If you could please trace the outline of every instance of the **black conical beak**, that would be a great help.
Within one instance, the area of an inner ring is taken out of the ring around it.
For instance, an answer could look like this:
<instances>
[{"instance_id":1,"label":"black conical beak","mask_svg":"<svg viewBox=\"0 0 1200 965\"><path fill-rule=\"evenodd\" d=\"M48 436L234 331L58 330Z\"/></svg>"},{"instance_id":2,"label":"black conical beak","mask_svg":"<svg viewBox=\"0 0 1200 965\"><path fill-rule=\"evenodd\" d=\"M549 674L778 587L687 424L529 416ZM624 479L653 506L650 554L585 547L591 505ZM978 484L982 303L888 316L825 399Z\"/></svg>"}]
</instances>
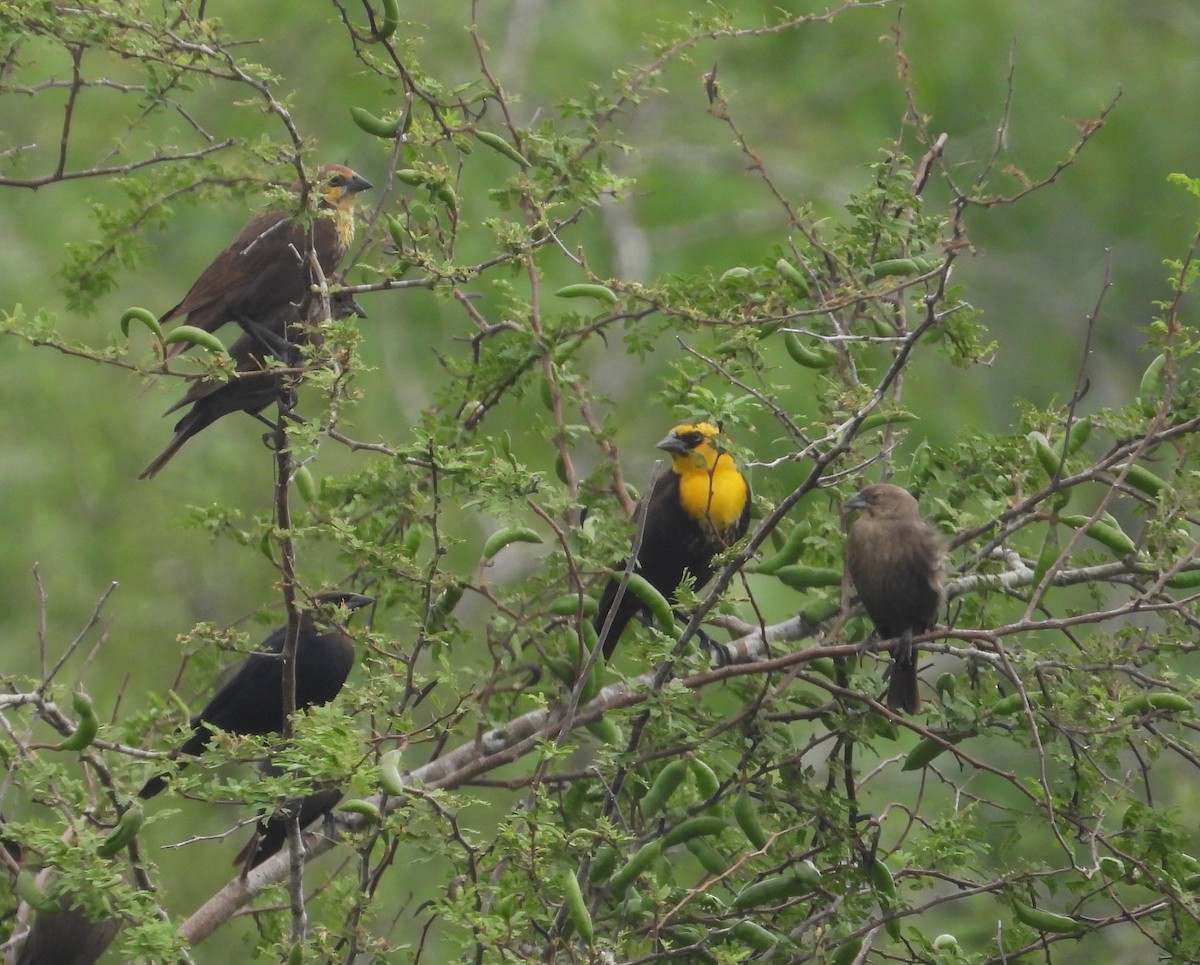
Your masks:
<instances>
[{"instance_id":1,"label":"black conical beak","mask_svg":"<svg viewBox=\"0 0 1200 965\"><path fill-rule=\"evenodd\" d=\"M353 194L373 188L373 184L362 176L355 173L353 177L347 183L345 187L345 192Z\"/></svg>"},{"instance_id":2,"label":"black conical beak","mask_svg":"<svg viewBox=\"0 0 1200 965\"><path fill-rule=\"evenodd\" d=\"M681 455L690 452L690 448L684 441L674 434L670 434L658 443L657 442L656 447L672 454L677 454Z\"/></svg>"}]
</instances>

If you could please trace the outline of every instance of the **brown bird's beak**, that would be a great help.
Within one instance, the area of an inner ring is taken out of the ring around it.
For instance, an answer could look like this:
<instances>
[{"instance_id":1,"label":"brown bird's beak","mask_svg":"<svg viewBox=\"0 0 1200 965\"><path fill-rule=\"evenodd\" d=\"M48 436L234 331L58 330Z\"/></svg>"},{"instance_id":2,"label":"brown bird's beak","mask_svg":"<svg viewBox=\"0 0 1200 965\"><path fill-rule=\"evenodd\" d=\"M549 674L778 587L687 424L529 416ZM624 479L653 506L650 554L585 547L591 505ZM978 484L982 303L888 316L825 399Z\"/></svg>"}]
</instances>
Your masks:
<instances>
[{"instance_id":1,"label":"brown bird's beak","mask_svg":"<svg viewBox=\"0 0 1200 965\"><path fill-rule=\"evenodd\" d=\"M849 511L853 510L862 511L869 509L869 504L861 493L857 493L843 504L843 509Z\"/></svg>"},{"instance_id":2,"label":"brown bird's beak","mask_svg":"<svg viewBox=\"0 0 1200 965\"><path fill-rule=\"evenodd\" d=\"M346 184L344 189L346 194L353 194L373 188L373 184L369 181L356 173Z\"/></svg>"},{"instance_id":3,"label":"brown bird's beak","mask_svg":"<svg viewBox=\"0 0 1200 965\"><path fill-rule=\"evenodd\" d=\"M676 435L671 434L656 444L656 447L669 453L682 455L691 451L687 444Z\"/></svg>"},{"instance_id":4,"label":"brown bird's beak","mask_svg":"<svg viewBox=\"0 0 1200 965\"><path fill-rule=\"evenodd\" d=\"M352 315L361 319L366 319L369 317L367 313L355 299L350 298L348 304L341 307L346 308L346 316Z\"/></svg>"}]
</instances>

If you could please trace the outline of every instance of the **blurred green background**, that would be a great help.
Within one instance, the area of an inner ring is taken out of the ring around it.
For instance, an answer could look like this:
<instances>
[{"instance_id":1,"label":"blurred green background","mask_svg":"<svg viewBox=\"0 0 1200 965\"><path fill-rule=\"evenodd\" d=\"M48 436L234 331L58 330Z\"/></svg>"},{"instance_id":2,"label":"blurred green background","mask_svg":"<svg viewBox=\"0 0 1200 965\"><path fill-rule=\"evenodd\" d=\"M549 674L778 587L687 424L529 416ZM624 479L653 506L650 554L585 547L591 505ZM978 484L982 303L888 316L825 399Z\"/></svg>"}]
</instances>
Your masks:
<instances>
[{"instance_id":1,"label":"blurred green background","mask_svg":"<svg viewBox=\"0 0 1200 965\"><path fill-rule=\"evenodd\" d=\"M1016 397L1041 405L1069 396L1080 364L1087 316L1111 276L1088 362L1092 388L1082 410L1127 400L1149 358L1136 353L1157 299L1168 297L1166 259L1181 256L1195 231L1196 205L1166 175L1198 172L1200 7L1183 0L1124 5L1022 0L914 0L904 6L866 7L784 34L705 41L663 71L657 93L619 115L620 138L634 149L613 163L637 184L629 198L588 215L564 239L585 246L594 271L635 280L774 261L787 223L724 125L709 115L702 80L712 65L733 117L788 199L833 219L891 140L903 135L904 89L897 77L896 31L930 130L948 132L946 162L960 186L970 185L994 149L1013 61L1013 103L998 166L1045 178L1079 138L1078 126L1121 95L1107 123L1058 183L1020 204L968 214L973 252L959 259L954 275L1000 344L991 366L965 372L931 361L907 387L907 405L923 417L918 435L946 443L965 425L1000 431L1014 422ZM144 709L141 691L170 687L180 659L176 637L201 619L225 625L275 600L272 570L260 554L180 524L189 507L221 503L252 514L270 507L270 454L259 442L260 424L237 415L192 441L156 481L134 479L169 438L172 421L159 415L183 390L10 338L0 339L0 533L0 649L5 674L37 672L39 606L30 567L38 563L48 597L46 623L51 661L75 635L110 581L119 583L101 618L105 647L91 666L77 656L62 681L80 678L107 714L124 687L123 710ZM58 272L65 244L90 237L92 203L120 204L115 184L89 179L3 192L0 225L7 265L0 284L0 310L48 308L68 336L97 346L120 337L116 320L130 304L165 312L246 220L245 203L176 206L167 224L143 233L144 259L86 316L71 311ZM681 2L592 4L529 2L481 4L480 33L522 123L557 115L557 103L611 87L614 70L652 61L647 38L678 35L691 7ZM388 146L353 126L350 105L384 114L399 105L353 58L331 5L214 3L207 8L234 36L259 40L239 53L275 70L301 133L318 140L320 157L347 162L377 183L365 204L395 206L382 190ZM473 326L456 303L422 291L366 294L361 404L347 416L355 438L402 445L442 376L434 353L462 353ZM650 419L648 401L672 348L636 360L614 340L585 355L597 386L609 394L630 481L643 480L669 417ZM185 134L178 120L129 130L130 100L112 91L88 90L79 103L67 169L143 156ZM467 26L471 5L417 0L401 5L414 52L428 73L447 85L477 78L479 61ZM65 95L5 93L0 149L38 145L0 167L10 177L35 177L53 169ZM280 136L278 122L228 84L181 95L214 138ZM462 259L493 254L483 219L498 213L485 191L511 173L505 160L477 150L464 167ZM172 858L191 872L169 903L185 909L227 879L224 858L201 865L185 851ZM20 84L68 75L63 54L34 41L23 50ZM761 2L727 5L739 25L754 27L800 5ZM544 444L511 405L488 425L532 449ZM374 458L325 445L314 472L334 476ZM552 247L541 254L547 289L582 278ZM479 540L491 524L467 515L452 524L463 538ZM927 192L928 210L944 210L950 194L936 178ZM229 817L194 809L212 831L227 826ZM992 186L1016 192L1021 179L1008 174ZM404 639L385 616L377 630ZM485 283L478 307L487 314L490 290ZM461 553L465 576L478 551ZM780 404L803 410L800 393Z\"/></svg>"}]
</instances>

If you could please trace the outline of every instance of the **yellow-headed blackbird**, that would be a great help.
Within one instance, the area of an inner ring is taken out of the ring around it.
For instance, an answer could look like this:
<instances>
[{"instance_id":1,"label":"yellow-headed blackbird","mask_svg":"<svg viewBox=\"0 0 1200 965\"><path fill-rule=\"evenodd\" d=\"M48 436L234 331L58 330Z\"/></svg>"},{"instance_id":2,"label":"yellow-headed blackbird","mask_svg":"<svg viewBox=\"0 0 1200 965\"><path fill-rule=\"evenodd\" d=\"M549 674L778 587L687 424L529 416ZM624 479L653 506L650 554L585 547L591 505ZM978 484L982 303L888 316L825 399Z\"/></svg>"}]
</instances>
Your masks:
<instances>
[{"instance_id":1,"label":"yellow-headed blackbird","mask_svg":"<svg viewBox=\"0 0 1200 965\"><path fill-rule=\"evenodd\" d=\"M287 630L285 625L273 631L261 645L259 652L251 653L191 723L194 733L174 754L197 757L213 738L213 727L239 735L263 735L283 731L282 654ZM339 693L354 663L355 658L353 638L335 622L329 610L340 607L353 610L374 602L370 597L347 591L326 591L315 596L316 610L304 610L301 618L295 664L295 704L297 709L328 703ZM167 774L152 777L138 793L141 798L150 798L165 788Z\"/></svg>"},{"instance_id":2,"label":"yellow-headed blackbird","mask_svg":"<svg viewBox=\"0 0 1200 965\"><path fill-rule=\"evenodd\" d=\"M266 211L253 218L232 242L204 271L177 305L160 317L162 322L185 317L188 324L212 332L231 320L268 341L282 341L283 326L294 319L280 318L278 331L266 330L263 322L290 303L301 303L314 281L308 255L314 250L323 274L330 276L353 240L355 225L353 209L357 193L372 187L371 183L350 169L340 165L325 165L317 170L314 189L319 197L316 216L306 217L287 211ZM180 342L170 354L185 350L188 344Z\"/></svg>"},{"instance_id":3,"label":"yellow-headed blackbird","mask_svg":"<svg viewBox=\"0 0 1200 965\"><path fill-rule=\"evenodd\" d=\"M944 597L942 581L944 544L936 528L920 516L916 499L902 488L888 484L870 484L845 503L845 508L861 513L850 528L845 551L845 565L861 601L882 640L896 640L887 697L888 707L916 714L920 709L917 673L917 656L911 637L933 629Z\"/></svg>"},{"instance_id":4,"label":"yellow-headed blackbird","mask_svg":"<svg viewBox=\"0 0 1200 965\"><path fill-rule=\"evenodd\" d=\"M744 535L749 523L750 499L749 485L730 455L715 448L713 442L720 429L708 423L678 425L656 446L671 455L671 469L660 474L644 499L644 527L635 570L668 599L689 574L698 589L712 577L712 558ZM602 642L605 659L610 658L628 622L645 607L639 598L626 588ZM601 634L615 602L620 575L609 578L593 623ZM627 563L615 564L614 570L621 571Z\"/></svg>"},{"instance_id":5,"label":"yellow-headed blackbird","mask_svg":"<svg viewBox=\"0 0 1200 965\"><path fill-rule=\"evenodd\" d=\"M262 410L279 399L284 386L284 378L277 370L266 367L265 360L277 356L276 351L253 335L244 332L229 350L239 377L229 381L204 379L193 382L187 393L163 414L168 414L190 404L191 408L174 426L174 436L164 451L138 475L139 479L149 479L157 475L189 439L225 415L241 411L257 417ZM320 342L314 326L320 321L321 302L313 297L309 302L308 325L292 325L302 308L292 303L266 317L264 324L271 330L293 329L287 333L290 347ZM348 292L337 292L330 298L330 318L339 319L353 315L363 318L367 315ZM279 359L286 365L295 366L299 358ZM278 316L287 316L285 321L277 321Z\"/></svg>"}]
</instances>

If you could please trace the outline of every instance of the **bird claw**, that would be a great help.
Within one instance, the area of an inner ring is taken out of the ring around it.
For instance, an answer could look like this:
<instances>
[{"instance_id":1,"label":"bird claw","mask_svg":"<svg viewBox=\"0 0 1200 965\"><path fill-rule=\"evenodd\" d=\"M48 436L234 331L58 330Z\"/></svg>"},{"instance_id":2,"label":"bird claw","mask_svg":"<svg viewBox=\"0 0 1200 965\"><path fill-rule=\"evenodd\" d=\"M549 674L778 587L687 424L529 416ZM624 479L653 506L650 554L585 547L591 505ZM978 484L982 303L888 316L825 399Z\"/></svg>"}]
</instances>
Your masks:
<instances>
[{"instance_id":1,"label":"bird claw","mask_svg":"<svg viewBox=\"0 0 1200 965\"><path fill-rule=\"evenodd\" d=\"M858 645L858 652L859 656L876 655L879 651L881 641L877 632L872 631L869 636Z\"/></svg>"}]
</instances>

